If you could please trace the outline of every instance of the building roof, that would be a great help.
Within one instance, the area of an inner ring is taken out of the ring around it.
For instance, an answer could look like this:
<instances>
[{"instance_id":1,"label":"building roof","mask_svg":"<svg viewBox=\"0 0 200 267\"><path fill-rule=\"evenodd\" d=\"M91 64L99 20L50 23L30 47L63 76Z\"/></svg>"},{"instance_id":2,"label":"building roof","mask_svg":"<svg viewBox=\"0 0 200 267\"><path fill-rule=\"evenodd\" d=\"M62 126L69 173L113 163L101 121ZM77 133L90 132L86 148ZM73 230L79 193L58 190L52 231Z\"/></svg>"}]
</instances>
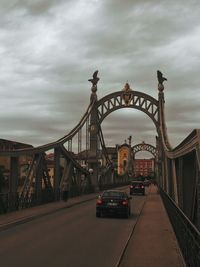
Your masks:
<instances>
[{"instance_id":1,"label":"building roof","mask_svg":"<svg viewBox=\"0 0 200 267\"><path fill-rule=\"evenodd\" d=\"M0 139L0 147L2 148L6 147L6 149L19 149L31 147L32 148L33 146L29 144L19 142L10 140L2 139Z\"/></svg>"}]
</instances>

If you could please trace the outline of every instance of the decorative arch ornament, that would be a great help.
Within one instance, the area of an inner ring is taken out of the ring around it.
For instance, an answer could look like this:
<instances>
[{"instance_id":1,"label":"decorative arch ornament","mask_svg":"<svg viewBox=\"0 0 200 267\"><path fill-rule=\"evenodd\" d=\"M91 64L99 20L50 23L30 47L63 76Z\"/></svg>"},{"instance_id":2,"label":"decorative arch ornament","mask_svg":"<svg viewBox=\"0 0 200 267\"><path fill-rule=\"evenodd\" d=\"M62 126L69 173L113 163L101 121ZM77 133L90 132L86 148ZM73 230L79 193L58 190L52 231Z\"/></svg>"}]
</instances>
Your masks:
<instances>
[{"instance_id":1,"label":"decorative arch ornament","mask_svg":"<svg viewBox=\"0 0 200 267\"><path fill-rule=\"evenodd\" d=\"M123 108L133 108L141 111L145 113L151 118L155 125L158 131L159 131L159 101L149 95L146 94L141 92L131 90L127 92L123 91L118 91L110 94L97 101L95 104L95 107L97 111L99 123L103 123L102 122L108 115L116 110Z\"/></svg>"},{"instance_id":2,"label":"decorative arch ornament","mask_svg":"<svg viewBox=\"0 0 200 267\"><path fill-rule=\"evenodd\" d=\"M134 145L132 148L132 150L134 155L138 152L143 151L145 151L150 152L156 159L158 156L158 150L156 149L157 148L149 144L147 144L144 142L142 142L142 143Z\"/></svg>"}]
</instances>

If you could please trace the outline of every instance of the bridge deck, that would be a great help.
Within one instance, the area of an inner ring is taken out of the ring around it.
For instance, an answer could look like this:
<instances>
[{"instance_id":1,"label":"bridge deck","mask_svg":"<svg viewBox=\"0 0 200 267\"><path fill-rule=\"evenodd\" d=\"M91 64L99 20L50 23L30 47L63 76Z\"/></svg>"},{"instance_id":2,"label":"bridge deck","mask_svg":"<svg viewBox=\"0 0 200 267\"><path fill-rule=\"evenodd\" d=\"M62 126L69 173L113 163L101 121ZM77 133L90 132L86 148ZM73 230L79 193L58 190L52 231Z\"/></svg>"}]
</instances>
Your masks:
<instances>
[{"instance_id":1,"label":"bridge deck","mask_svg":"<svg viewBox=\"0 0 200 267\"><path fill-rule=\"evenodd\" d=\"M165 267L184 267L185 264L178 245L176 238L159 194L157 192L157 188L152 185L149 189L143 209L135 227L133 234L129 242L125 253L119 266L128 267L132 266L137 267L149 266L156 267L160 266ZM47 204L45 205L10 213L5 215L1 215L0 226L0 231L10 227L42 216L56 211L57 210L66 208L88 200L95 199L97 194L93 194L69 199L67 203L60 202Z\"/></svg>"}]
</instances>

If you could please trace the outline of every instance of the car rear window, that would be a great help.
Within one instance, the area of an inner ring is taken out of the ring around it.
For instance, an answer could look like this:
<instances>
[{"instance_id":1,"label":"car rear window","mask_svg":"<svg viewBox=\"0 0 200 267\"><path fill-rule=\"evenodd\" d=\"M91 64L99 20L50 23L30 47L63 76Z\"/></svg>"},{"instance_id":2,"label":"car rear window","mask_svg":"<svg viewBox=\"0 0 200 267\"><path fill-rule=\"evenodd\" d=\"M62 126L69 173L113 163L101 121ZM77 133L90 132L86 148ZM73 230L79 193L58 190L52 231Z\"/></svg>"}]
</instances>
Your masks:
<instances>
[{"instance_id":1,"label":"car rear window","mask_svg":"<svg viewBox=\"0 0 200 267\"><path fill-rule=\"evenodd\" d=\"M109 191L107 191L103 193L103 196L106 197L122 197L120 198L126 197L126 194L123 192Z\"/></svg>"},{"instance_id":2,"label":"car rear window","mask_svg":"<svg viewBox=\"0 0 200 267\"><path fill-rule=\"evenodd\" d=\"M136 186L141 185L143 185L143 182L132 182L132 185Z\"/></svg>"}]
</instances>

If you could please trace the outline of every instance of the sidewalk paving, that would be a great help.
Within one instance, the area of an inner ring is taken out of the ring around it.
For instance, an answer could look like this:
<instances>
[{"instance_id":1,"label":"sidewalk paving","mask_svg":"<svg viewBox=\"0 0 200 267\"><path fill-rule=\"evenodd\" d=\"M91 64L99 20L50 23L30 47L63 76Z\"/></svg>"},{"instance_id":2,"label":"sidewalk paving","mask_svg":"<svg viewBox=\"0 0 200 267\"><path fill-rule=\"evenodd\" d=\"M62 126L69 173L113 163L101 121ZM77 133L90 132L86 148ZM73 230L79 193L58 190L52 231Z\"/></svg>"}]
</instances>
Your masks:
<instances>
[{"instance_id":1,"label":"sidewalk paving","mask_svg":"<svg viewBox=\"0 0 200 267\"><path fill-rule=\"evenodd\" d=\"M78 197L69 198L67 202L61 201L54 202L41 205L8 213L3 215L0 215L0 231L4 230L19 224L22 224L35 219L52 213L60 210L65 209L78 204L94 199L97 197L98 193L92 193L92 194L77 196Z\"/></svg>"},{"instance_id":2,"label":"sidewalk paving","mask_svg":"<svg viewBox=\"0 0 200 267\"><path fill-rule=\"evenodd\" d=\"M126 250L121 262L120 267L128 267L132 266L137 267L184 267L186 266L182 255L174 232L165 209L161 198L157 191L157 187L152 185L149 188L149 192L144 206Z\"/></svg>"}]
</instances>

